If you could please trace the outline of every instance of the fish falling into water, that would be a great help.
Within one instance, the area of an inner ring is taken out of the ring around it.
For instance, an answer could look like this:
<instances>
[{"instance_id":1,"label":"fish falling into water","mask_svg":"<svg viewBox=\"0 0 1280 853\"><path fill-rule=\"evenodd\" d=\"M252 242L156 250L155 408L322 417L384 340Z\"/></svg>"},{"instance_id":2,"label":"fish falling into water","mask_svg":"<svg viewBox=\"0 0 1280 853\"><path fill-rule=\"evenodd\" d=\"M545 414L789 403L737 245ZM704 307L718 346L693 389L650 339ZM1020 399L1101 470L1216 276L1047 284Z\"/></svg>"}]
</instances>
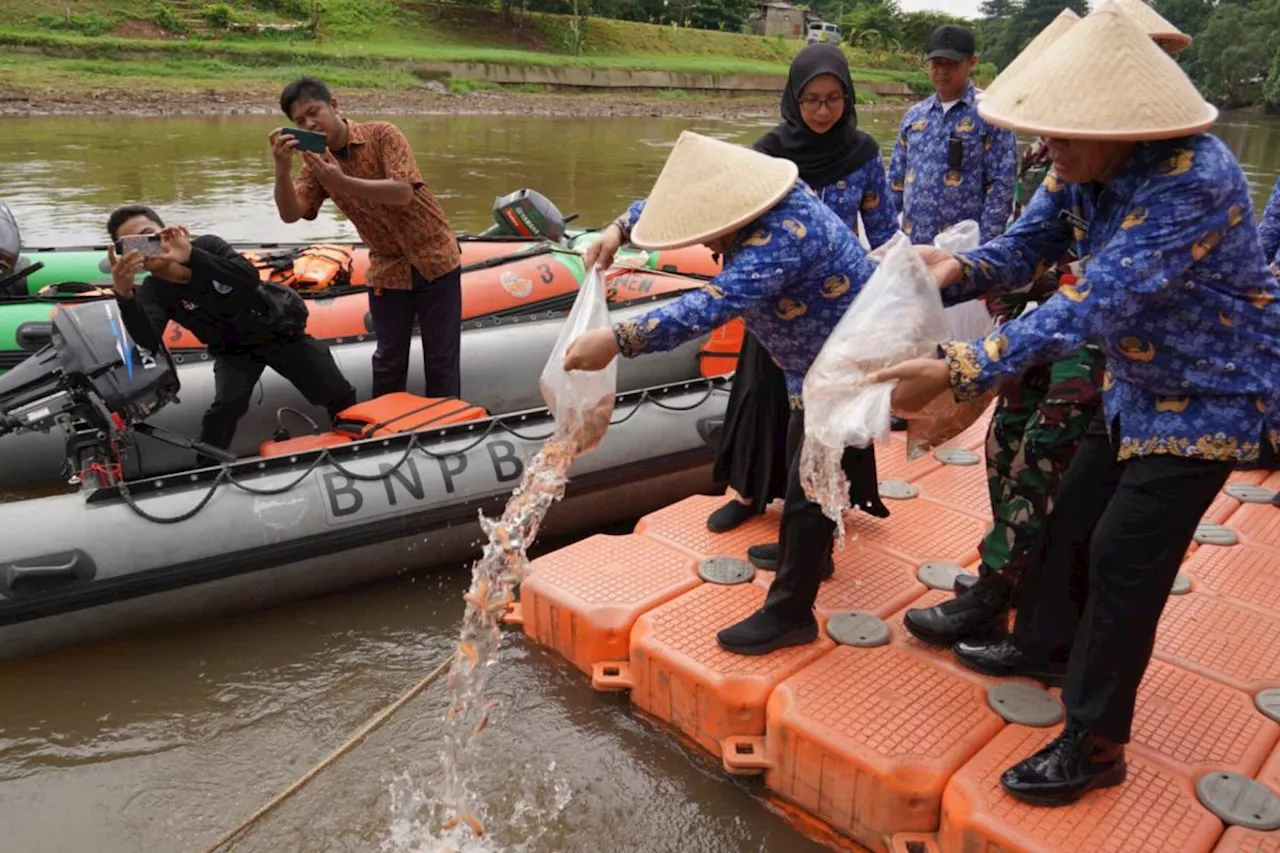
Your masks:
<instances>
[{"instance_id":1,"label":"fish falling into water","mask_svg":"<svg viewBox=\"0 0 1280 853\"><path fill-rule=\"evenodd\" d=\"M613 406L612 397L593 410L574 428L558 429L526 467L525 474L497 521L479 516L487 541L481 558L474 564L471 588L463 595L466 605L457 650L447 682L452 695L444 720L443 777L441 801L451 815L440 824L446 833L465 824L474 836L483 838L484 828L464 784L462 762L470 745L485 729L498 702L483 700L489 668L493 664L501 642L501 620L514 599L513 590L524 576L528 563L526 549L534 540L549 506L563 496L569 468L579 454L595 447L607 429Z\"/></svg>"}]
</instances>

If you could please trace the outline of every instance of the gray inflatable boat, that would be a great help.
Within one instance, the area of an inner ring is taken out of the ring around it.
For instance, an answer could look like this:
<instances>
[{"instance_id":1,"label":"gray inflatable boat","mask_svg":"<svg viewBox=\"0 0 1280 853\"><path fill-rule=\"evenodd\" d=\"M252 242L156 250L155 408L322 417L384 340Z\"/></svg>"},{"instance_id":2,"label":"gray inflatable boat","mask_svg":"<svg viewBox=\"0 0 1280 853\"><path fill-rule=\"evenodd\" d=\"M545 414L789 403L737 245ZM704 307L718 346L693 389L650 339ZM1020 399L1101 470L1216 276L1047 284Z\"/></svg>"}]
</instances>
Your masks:
<instances>
[{"instance_id":1,"label":"gray inflatable boat","mask_svg":"<svg viewBox=\"0 0 1280 853\"><path fill-rule=\"evenodd\" d=\"M510 412L542 406L537 381L558 335L566 313L560 311L470 322L463 328L461 350L461 397L491 412ZM74 473L67 464L64 438L54 430L49 433L29 432L0 440L0 489L25 490L68 482ZM248 413L239 423L230 451L239 458L257 455L261 443L270 439L279 427L281 407L297 410L322 426L328 420L324 409L307 403L295 388L272 370L266 370ZM212 360L202 351L173 354L181 386L179 398L150 420L158 427L192 438L199 434L201 418L214 398ZM625 392L699 377L699 354L705 338L664 354L619 362L618 391ZM376 343L370 336L333 342L330 347L342 372L356 388L359 400L368 399L371 392L371 358ZM195 464L194 452L139 436L136 451L137 474L152 475L185 469ZM411 349L409 391L422 385L421 350L415 339ZM653 300L629 303L610 313L619 320L651 310ZM286 413L283 419L287 429L305 426L305 422Z\"/></svg>"},{"instance_id":2,"label":"gray inflatable boat","mask_svg":"<svg viewBox=\"0 0 1280 853\"><path fill-rule=\"evenodd\" d=\"M520 405L537 395L537 379L562 320L494 327L470 338L471 393L502 414L436 429L390 435L276 456L245 459L226 466L113 483L72 493L0 504L0 659L18 657L150 626L260 608L418 569L470 561L478 556L479 510L496 516L553 424L545 408ZM694 349L622 363L626 383L633 389L655 376L672 378L619 397L612 424L600 447L576 460L564 501L551 508L542 535L574 534L640 515L712 486L711 465L728 395L729 380L698 378ZM12 432L46 423L61 411L105 432L136 430L178 390L173 378L183 367L125 371L114 341L96 326L89 332L74 326L82 310L60 314L49 349L0 378L0 446L28 437ZM477 363L489 364L493 379L488 385L475 379ZM507 335L509 347L480 343ZM191 453L152 442L178 455Z\"/></svg>"}]
</instances>

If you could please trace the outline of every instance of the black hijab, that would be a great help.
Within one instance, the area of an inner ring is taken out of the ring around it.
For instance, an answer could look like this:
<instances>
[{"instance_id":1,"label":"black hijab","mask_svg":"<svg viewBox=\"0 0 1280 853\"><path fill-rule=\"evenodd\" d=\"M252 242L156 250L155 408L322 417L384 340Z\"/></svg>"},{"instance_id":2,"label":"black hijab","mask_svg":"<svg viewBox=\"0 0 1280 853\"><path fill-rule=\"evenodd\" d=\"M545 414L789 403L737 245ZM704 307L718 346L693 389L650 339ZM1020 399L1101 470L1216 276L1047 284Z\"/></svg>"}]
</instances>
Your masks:
<instances>
[{"instance_id":1,"label":"black hijab","mask_svg":"<svg viewBox=\"0 0 1280 853\"><path fill-rule=\"evenodd\" d=\"M872 159L880 156L879 146L867 133L858 130L854 91L846 57L836 45L821 42L806 46L795 57L790 65L788 81L781 99L782 122L759 139L752 147L768 155L790 160L799 167L799 176L812 187L817 189L839 180ZM835 76L845 88L845 103L841 118L823 134L812 132L802 117L799 97L805 86L824 73Z\"/></svg>"}]
</instances>

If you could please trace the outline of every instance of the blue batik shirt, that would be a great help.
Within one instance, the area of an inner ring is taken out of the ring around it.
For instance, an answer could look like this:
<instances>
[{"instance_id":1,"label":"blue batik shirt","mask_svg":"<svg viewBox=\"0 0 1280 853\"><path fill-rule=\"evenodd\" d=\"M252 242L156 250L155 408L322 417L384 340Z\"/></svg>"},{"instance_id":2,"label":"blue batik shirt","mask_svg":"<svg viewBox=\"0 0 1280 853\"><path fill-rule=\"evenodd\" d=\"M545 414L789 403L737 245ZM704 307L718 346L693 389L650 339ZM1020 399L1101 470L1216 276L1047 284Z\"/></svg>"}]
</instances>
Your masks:
<instances>
[{"instance_id":1,"label":"blue batik shirt","mask_svg":"<svg viewBox=\"0 0 1280 853\"><path fill-rule=\"evenodd\" d=\"M629 357L672 349L740 316L783 371L793 409L800 407L804 376L831 332L875 268L851 230L802 180L775 206L740 230L726 252L723 270L709 282L640 317L613 326L621 353ZM618 222L625 236L642 211L644 201L636 201Z\"/></svg>"},{"instance_id":2,"label":"blue batik shirt","mask_svg":"<svg viewBox=\"0 0 1280 853\"><path fill-rule=\"evenodd\" d=\"M865 235L871 247L875 248L887 241L897 232L896 210L881 161L877 158L869 161L843 178L815 190L821 201L846 223L852 231L857 232L857 217L861 215Z\"/></svg>"},{"instance_id":3,"label":"blue batik shirt","mask_svg":"<svg viewBox=\"0 0 1280 853\"><path fill-rule=\"evenodd\" d=\"M1004 236L961 256L962 282L943 290L944 300L955 303L987 291L1014 288L1032 277L1037 266L1059 259L1074 238L1086 266L1078 283L1063 286L1044 304L979 341L944 344L957 397L971 397L1030 366L1067 356L1087 341L1099 342L1108 360L1103 389L1107 419L1118 431L1120 459L1164 453L1210 460L1255 460L1268 429L1274 443L1280 406L1280 288L1264 262L1245 176L1227 146L1209 134L1138 145L1112 181L1104 186L1067 184L1051 171L1023 215Z\"/></svg>"},{"instance_id":4,"label":"blue batik shirt","mask_svg":"<svg viewBox=\"0 0 1280 853\"><path fill-rule=\"evenodd\" d=\"M982 242L1002 234L1011 214L1016 180L1016 139L1012 132L987 124L978 114L975 87L971 82L959 100L946 113L936 94L910 108L902 121L899 137L891 157L888 176L897 209L903 212L903 230L915 244L930 244L938 234L962 220L978 221ZM959 139L962 153L958 170L951 167L949 159L950 139Z\"/></svg>"},{"instance_id":5,"label":"blue batik shirt","mask_svg":"<svg viewBox=\"0 0 1280 853\"><path fill-rule=\"evenodd\" d=\"M1279 260L1280 248L1280 179L1278 179L1263 214L1258 230L1265 259L1270 263Z\"/></svg>"}]
</instances>

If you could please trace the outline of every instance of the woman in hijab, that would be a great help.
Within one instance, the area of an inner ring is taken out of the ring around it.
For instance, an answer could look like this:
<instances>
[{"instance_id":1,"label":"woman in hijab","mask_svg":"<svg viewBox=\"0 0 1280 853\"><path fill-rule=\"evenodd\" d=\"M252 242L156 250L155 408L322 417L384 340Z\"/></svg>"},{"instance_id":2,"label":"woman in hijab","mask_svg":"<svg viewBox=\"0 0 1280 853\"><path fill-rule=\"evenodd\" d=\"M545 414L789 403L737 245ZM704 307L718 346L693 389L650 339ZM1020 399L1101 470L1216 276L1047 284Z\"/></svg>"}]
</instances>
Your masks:
<instances>
[{"instance_id":1,"label":"woman in hijab","mask_svg":"<svg viewBox=\"0 0 1280 853\"><path fill-rule=\"evenodd\" d=\"M873 249L897 232L896 214L876 141L857 127L854 91L846 58L837 46L817 42L802 49L793 60L781 102L782 121L753 145L757 151L795 162L802 178L856 235L860 214L865 235ZM714 470L717 481L728 483L737 495L709 516L708 529L718 533L732 530L785 494L787 478L786 431L790 407L782 372L749 332L745 335ZM751 559L761 568L772 569L776 566L776 546L766 545L752 548Z\"/></svg>"}]
</instances>

